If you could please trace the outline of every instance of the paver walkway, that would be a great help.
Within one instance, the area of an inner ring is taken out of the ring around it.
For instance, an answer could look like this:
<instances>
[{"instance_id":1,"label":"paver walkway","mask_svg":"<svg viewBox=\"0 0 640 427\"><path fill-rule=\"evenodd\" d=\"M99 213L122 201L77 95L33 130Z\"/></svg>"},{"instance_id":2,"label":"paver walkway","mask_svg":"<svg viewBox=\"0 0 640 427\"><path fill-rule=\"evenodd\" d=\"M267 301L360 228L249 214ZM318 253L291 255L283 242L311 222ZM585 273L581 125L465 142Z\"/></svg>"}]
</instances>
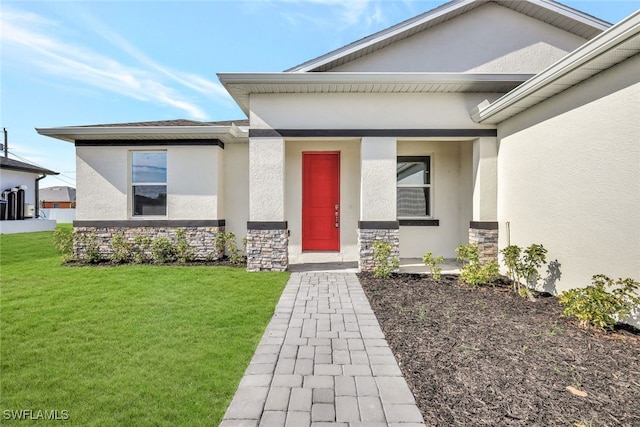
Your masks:
<instances>
[{"instance_id":1,"label":"paver walkway","mask_svg":"<svg viewBox=\"0 0 640 427\"><path fill-rule=\"evenodd\" d=\"M291 427L322 426L365 427L390 426L407 427L424 425L423 419L380 328L357 277L352 273L332 273L301 272L292 273L265 333L231 403L220 427L245 426L282 426Z\"/></svg>"}]
</instances>

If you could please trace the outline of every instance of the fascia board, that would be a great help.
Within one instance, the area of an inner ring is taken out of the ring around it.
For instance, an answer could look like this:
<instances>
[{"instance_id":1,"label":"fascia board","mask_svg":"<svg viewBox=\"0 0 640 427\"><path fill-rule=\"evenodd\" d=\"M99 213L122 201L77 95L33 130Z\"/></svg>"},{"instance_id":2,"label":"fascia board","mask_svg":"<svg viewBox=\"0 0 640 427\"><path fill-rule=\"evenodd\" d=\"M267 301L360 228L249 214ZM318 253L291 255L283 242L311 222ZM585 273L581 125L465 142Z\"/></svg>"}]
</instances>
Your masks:
<instances>
[{"instance_id":1,"label":"fascia board","mask_svg":"<svg viewBox=\"0 0 640 427\"><path fill-rule=\"evenodd\" d=\"M217 73L218 77L225 87L229 85L274 84L337 84L341 83L348 84L396 84L419 83L461 83L484 82L511 82L524 81L532 76L528 74L487 74L457 73L399 73L395 72L383 73L362 73L340 72L310 73Z\"/></svg>"},{"instance_id":2,"label":"fascia board","mask_svg":"<svg viewBox=\"0 0 640 427\"><path fill-rule=\"evenodd\" d=\"M69 127L47 128L35 128L39 134L59 139L70 142L74 142L75 140L88 139L92 136L138 136L143 135L164 136L171 137L172 135L183 134L202 136L211 135L220 136L228 134L232 131L242 138L243 133L249 134L247 130L242 130L236 126L234 131L231 126L151 126L122 127L119 126L115 127Z\"/></svg>"},{"instance_id":3,"label":"fascia board","mask_svg":"<svg viewBox=\"0 0 640 427\"><path fill-rule=\"evenodd\" d=\"M479 111L471 116L475 122L482 123L521 100L548 86L562 77L586 64L634 36L640 33L640 12L639 10L605 32L580 47L571 53L510 92L483 108L479 105Z\"/></svg>"}]
</instances>

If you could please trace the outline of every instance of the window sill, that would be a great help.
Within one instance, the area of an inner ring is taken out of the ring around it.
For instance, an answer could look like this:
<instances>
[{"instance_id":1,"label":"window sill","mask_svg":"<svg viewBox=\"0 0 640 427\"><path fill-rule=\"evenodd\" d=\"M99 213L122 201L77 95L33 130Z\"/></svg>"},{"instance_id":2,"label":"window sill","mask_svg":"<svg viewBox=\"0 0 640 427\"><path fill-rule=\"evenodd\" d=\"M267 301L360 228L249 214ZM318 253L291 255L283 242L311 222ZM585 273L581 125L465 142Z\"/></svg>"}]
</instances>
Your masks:
<instances>
[{"instance_id":1,"label":"window sill","mask_svg":"<svg viewBox=\"0 0 640 427\"><path fill-rule=\"evenodd\" d=\"M435 226L435 227L439 226L439 219L399 219L399 226L413 226L426 227Z\"/></svg>"}]
</instances>

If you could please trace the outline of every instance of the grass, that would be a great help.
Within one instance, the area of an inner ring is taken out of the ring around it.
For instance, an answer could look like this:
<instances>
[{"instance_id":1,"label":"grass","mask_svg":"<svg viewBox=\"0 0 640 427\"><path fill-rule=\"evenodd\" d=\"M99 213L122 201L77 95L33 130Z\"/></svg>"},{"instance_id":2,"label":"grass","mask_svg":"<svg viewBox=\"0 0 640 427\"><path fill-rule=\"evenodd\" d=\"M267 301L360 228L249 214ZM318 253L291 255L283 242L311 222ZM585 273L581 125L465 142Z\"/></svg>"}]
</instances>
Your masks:
<instances>
[{"instance_id":1,"label":"grass","mask_svg":"<svg viewBox=\"0 0 640 427\"><path fill-rule=\"evenodd\" d=\"M248 273L241 269L221 267L131 266L107 267L64 267L52 244L52 232L0 236L0 377L0 415L2 423L11 423L5 415L7 410L68 411L68 423L85 426L218 425L270 318L288 277L287 273Z\"/></svg>"}]
</instances>

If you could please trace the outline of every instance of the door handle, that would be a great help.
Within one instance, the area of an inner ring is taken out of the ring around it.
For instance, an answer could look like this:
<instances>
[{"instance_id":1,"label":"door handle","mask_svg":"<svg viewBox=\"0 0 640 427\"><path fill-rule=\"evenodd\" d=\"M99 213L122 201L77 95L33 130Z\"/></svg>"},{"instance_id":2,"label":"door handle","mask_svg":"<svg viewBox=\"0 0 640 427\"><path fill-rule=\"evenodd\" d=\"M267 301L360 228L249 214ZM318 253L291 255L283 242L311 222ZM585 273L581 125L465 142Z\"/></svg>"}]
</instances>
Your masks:
<instances>
[{"instance_id":1,"label":"door handle","mask_svg":"<svg viewBox=\"0 0 640 427\"><path fill-rule=\"evenodd\" d=\"M339 209L339 204L335 204L335 210L338 211Z\"/></svg>"}]
</instances>

